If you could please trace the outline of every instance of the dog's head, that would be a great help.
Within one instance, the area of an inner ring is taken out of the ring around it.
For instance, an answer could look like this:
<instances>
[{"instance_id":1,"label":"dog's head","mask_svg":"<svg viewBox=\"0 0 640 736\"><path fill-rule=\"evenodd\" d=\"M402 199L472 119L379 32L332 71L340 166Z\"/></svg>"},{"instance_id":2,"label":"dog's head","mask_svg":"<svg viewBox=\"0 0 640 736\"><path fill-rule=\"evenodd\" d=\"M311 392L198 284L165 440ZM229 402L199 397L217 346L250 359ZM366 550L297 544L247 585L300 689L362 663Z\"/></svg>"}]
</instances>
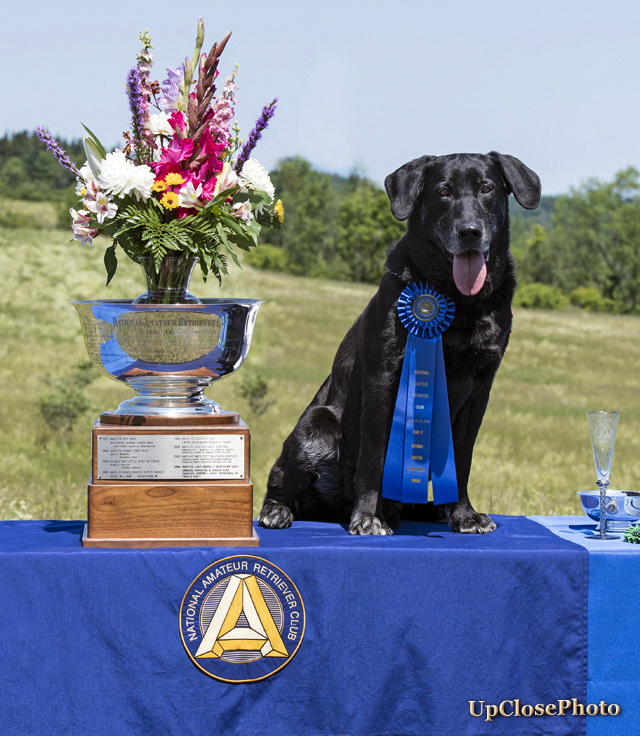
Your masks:
<instances>
[{"instance_id":1,"label":"dog's head","mask_svg":"<svg viewBox=\"0 0 640 736\"><path fill-rule=\"evenodd\" d=\"M539 204L541 189L538 176L518 159L510 156L492 152L486 155L476 154L456 154L444 156L424 156L405 164L386 178L385 185L391 204L391 211L398 220L409 220L409 232L420 233L421 237L438 248L451 263L452 275L458 291L465 296L474 296L480 292L487 277L487 263L492 253L491 248L507 224L508 214L508 195L512 193L519 204L528 209L535 209ZM506 236L500 240L500 247L508 248L508 240ZM420 267L421 253L411 253Z\"/></svg>"}]
</instances>

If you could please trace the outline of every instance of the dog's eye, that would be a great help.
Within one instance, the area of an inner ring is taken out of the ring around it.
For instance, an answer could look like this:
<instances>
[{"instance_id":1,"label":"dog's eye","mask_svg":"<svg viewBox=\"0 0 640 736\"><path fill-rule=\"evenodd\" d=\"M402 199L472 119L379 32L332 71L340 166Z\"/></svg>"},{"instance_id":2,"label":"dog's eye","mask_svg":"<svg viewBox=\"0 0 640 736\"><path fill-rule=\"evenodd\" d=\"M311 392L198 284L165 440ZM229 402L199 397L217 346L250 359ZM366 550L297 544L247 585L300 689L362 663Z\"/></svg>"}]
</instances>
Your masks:
<instances>
[{"instance_id":1,"label":"dog's eye","mask_svg":"<svg viewBox=\"0 0 640 736\"><path fill-rule=\"evenodd\" d=\"M488 193L492 191L492 187L491 187L488 185L483 185L481 189L481 192L484 193Z\"/></svg>"},{"instance_id":2,"label":"dog's eye","mask_svg":"<svg viewBox=\"0 0 640 736\"><path fill-rule=\"evenodd\" d=\"M443 197L445 197L449 196L450 193L448 188L445 187L440 190L439 191L439 195Z\"/></svg>"}]
</instances>

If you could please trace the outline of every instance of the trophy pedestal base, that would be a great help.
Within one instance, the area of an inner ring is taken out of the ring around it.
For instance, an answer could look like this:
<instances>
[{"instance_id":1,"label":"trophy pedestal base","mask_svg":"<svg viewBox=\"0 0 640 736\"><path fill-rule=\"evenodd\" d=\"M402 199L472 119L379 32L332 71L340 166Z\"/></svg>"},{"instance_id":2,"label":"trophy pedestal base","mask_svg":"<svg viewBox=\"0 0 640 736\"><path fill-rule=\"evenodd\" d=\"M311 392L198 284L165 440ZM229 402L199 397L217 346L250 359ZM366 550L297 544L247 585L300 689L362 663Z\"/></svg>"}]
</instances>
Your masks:
<instances>
[{"instance_id":1,"label":"trophy pedestal base","mask_svg":"<svg viewBox=\"0 0 640 736\"><path fill-rule=\"evenodd\" d=\"M149 424L134 426L125 421L119 425L98 420L94 426L92 438L92 475L88 487L88 520L82 541L84 547L140 548L195 546L260 546L253 524L253 487L249 474L250 437L248 427L235 414L235 421L187 426Z\"/></svg>"},{"instance_id":2,"label":"trophy pedestal base","mask_svg":"<svg viewBox=\"0 0 640 736\"><path fill-rule=\"evenodd\" d=\"M93 548L143 548L200 546L211 547L215 546L244 547L259 547L259 538L254 528L251 538L239 537L193 538L114 538L108 539L92 538L88 537L88 525L86 523L82 539L82 546Z\"/></svg>"}]
</instances>

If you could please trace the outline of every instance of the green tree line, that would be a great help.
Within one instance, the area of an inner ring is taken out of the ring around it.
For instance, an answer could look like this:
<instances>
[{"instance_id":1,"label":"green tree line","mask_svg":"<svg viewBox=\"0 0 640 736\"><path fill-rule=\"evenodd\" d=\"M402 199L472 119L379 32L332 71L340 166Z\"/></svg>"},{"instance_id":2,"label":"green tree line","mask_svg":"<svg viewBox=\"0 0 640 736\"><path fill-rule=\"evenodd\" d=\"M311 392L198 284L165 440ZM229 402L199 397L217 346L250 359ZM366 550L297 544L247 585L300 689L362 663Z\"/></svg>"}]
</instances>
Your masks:
<instances>
[{"instance_id":1,"label":"green tree line","mask_svg":"<svg viewBox=\"0 0 640 736\"><path fill-rule=\"evenodd\" d=\"M603 182L593 179L559 197L543 196L539 207L533 211L524 210L511 198L511 241L520 285L516 298L516 305L551 309L566 308L571 304L594 311L640 313L640 173L633 167L615 174L613 181ZM355 174L345 179L317 171L303 158L291 158L280 162L272 177L285 206L287 230L266 232L263 246L252 253L251 259L256 266L306 275L376 283L383 273L385 255L389 244L403 235L406 226L392 218L386 193L372 182Z\"/></svg>"},{"instance_id":2,"label":"green tree line","mask_svg":"<svg viewBox=\"0 0 640 736\"><path fill-rule=\"evenodd\" d=\"M630 167L607 182L590 180L561 197L542 197L539 209L527 212L511 200L511 241L520 285L515 303L528 307L562 308L572 304L596 311L640 313L640 172ZM270 176L284 205L286 229L263 231L260 248L252 251L247 260L252 266L306 276L376 283L384 271L385 255L389 245L403 235L406 225L393 219L385 190L356 172L347 177L320 172L301 156L281 160ZM9 199L59 202L61 209L61 224L68 226L67 208L76 204L74 176L59 166L34 133L25 131L0 138L0 196ZM81 141L60 141L78 166L85 162Z\"/></svg>"},{"instance_id":3,"label":"green tree line","mask_svg":"<svg viewBox=\"0 0 640 736\"><path fill-rule=\"evenodd\" d=\"M304 158L292 157L281 161L271 175L277 193L284 205L286 229L261 233L261 246L250 254L249 261L254 266L301 275L371 283L377 282L383 273L385 256L389 244L400 237L405 232L405 224L399 222L392 216L386 193L372 182L356 173L343 177L317 171Z\"/></svg>"},{"instance_id":4,"label":"green tree line","mask_svg":"<svg viewBox=\"0 0 640 736\"><path fill-rule=\"evenodd\" d=\"M46 201L63 202L68 196L68 188L76 186L73 174L62 168L33 132L24 131L0 138L0 196L11 199L34 201ZM85 159L81 140L61 143L72 159L79 167L84 163Z\"/></svg>"},{"instance_id":5,"label":"green tree line","mask_svg":"<svg viewBox=\"0 0 640 736\"><path fill-rule=\"evenodd\" d=\"M636 314L640 313L640 172L631 167L616 174L612 182L603 182L593 179L557 199L552 213L547 224L534 223L514 249L520 283L519 298L522 306L541 306L561 308L569 303L592 310Z\"/></svg>"}]
</instances>

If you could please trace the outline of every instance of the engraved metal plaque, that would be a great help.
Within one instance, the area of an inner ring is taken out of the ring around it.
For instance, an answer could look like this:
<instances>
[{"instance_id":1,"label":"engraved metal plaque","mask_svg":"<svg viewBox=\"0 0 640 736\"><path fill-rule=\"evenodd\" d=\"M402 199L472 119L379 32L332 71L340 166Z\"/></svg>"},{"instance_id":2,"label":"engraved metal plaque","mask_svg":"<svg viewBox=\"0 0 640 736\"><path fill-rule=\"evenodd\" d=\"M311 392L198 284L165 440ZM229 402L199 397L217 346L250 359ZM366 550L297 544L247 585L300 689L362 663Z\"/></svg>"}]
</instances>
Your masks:
<instances>
[{"instance_id":1,"label":"engraved metal plaque","mask_svg":"<svg viewBox=\"0 0 640 736\"><path fill-rule=\"evenodd\" d=\"M120 347L133 359L147 363L178 364L196 361L208 353L212 346L217 346L224 323L228 322L228 317L220 318L217 314L188 313L173 311L149 311L140 313L134 312L124 313L115 320L114 335Z\"/></svg>"},{"instance_id":2,"label":"engraved metal plaque","mask_svg":"<svg viewBox=\"0 0 640 736\"><path fill-rule=\"evenodd\" d=\"M104 434L97 437L97 480L137 480L148 479L159 480L200 479L219 480L244 479L245 436L236 434L197 434L130 435L118 434Z\"/></svg>"}]
</instances>

